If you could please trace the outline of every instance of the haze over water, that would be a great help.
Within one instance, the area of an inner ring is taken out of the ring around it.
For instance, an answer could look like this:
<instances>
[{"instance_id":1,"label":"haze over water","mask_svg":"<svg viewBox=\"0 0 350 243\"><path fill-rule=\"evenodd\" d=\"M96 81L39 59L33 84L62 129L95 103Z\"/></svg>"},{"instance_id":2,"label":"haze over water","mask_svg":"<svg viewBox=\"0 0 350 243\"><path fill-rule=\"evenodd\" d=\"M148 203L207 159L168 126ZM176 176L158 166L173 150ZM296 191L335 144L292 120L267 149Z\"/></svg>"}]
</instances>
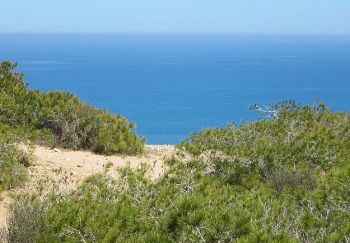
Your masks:
<instances>
[{"instance_id":1,"label":"haze over water","mask_svg":"<svg viewBox=\"0 0 350 243\"><path fill-rule=\"evenodd\" d=\"M235 122L257 119L257 114L247 108L253 103L267 104L293 98L302 103L311 103L317 99L326 102L332 110L343 111L350 111L350 37L342 36L324 36L200 35L54 35L0 35L0 58L19 62L19 70L23 72L30 88L36 88L42 90L64 90L74 92L83 100L97 106L122 115L137 123L137 131L146 137L148 144L178 143L191 132L214 126L224 126L231 121Z\"/></svg>"}]
</instances>

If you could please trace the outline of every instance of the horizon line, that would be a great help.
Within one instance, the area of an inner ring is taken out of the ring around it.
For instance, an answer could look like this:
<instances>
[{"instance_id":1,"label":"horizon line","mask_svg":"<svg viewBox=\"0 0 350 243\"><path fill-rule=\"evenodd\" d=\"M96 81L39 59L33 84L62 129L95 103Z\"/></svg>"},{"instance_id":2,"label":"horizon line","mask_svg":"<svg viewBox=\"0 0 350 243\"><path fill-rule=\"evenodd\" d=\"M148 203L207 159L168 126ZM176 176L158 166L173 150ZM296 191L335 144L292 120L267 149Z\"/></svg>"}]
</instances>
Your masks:
<instances>
[{"instance_id":1,"label":"horizon line","mask_svg":"<svg viewBox=\"0 0 350 243\"><path fill-rule=\"evenodd\" d=\"M145 31L132 31L110 32L72 32L68 31L64 32L65 31L49 32L38 32L14 31L12 32L0 32L0 35L199 35L212 36L216 35L235 36L245 35L248 36L269 36L273 35L278 36L350 36L350 33L339 33L333 32L335 33L327 32L312 33L298 32L283 32L285 33L277 32L181 32L173 31L175 32Z\"/></svg>"}]
</instances>

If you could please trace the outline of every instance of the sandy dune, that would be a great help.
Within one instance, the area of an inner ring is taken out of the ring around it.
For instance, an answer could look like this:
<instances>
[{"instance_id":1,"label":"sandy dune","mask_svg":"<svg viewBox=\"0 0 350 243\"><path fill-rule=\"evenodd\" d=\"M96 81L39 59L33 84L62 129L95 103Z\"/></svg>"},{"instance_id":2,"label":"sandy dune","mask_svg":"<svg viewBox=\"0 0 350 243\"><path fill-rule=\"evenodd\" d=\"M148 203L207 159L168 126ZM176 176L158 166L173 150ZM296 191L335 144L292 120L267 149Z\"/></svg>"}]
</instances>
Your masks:
<instances>
[{"instance_id":1,"label":"sandy dune","mask_svg":"<svg viewBox=\"0 0 350 243\"><path fill-rule=\"evenodd\" d=\"M164 170L164 160L175 153L175 147L171 145L146 145L144 154L141 156L109 156L97 155L87 151L73 151L57 149L52 149L40 146L36 146L32 152L33 158L33 164L29 169L29 177L23 186L12 190L3 192L0 196L0 227L5 226L8 210L12 196L18 193L35 191L40 183L45 186L51 184L54 186L62 187L66 190L72 189L85 178L96 173L104 172L106 169L106 165L108 165L108 170L107 174L111 176L117 176L116 168L130 164L133 169L143 163L149 164L152 169L150 176L156 179ZM27 146L22 149L28 150Z\"/></svg>"}]
</instances>

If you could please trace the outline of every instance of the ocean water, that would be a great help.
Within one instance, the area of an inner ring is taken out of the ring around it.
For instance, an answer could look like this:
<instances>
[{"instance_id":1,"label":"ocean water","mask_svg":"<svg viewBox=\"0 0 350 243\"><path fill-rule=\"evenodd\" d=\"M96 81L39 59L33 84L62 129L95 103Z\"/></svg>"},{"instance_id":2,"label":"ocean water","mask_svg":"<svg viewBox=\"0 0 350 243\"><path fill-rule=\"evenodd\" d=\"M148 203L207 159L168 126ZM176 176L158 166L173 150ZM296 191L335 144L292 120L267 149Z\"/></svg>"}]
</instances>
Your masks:
<instances>
[{"instance_id":1,"label":"ocean water","mask_svg":"<svg viewBox=\"0 0 350 243\"><path fill-rule=\"evenodd\" d=\"M350 111L350 37L344 36L277 36L231 35L0 35L0 59L9 59L19 63L19 70L23 72L30 88L44 90L62 90L74 92L84 101L123 115L137 123L137 132L143 135L150 144L169 144L178 143L190 133L207 127L224 126L229 122L249 121L258 117L256 113L247 109L251 103L269 104L286 99L294 99L303 103L311 103L317 100L325 101L334 111Z\"/></svg>"}]
</instances>

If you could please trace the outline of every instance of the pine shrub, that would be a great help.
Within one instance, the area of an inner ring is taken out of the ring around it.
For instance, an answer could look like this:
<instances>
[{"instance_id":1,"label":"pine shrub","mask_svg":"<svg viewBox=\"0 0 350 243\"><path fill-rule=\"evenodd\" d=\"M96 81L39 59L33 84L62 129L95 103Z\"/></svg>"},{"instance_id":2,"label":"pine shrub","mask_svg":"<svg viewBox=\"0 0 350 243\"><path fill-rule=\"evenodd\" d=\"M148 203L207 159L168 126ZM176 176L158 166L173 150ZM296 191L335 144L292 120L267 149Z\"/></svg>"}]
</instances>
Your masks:
<instances>
[{"instance_id":1,"label":"pine shrub","mask_svg":"<svg viewBox=\"0 0 350 243\"><path fill-rule=\"evenodd\" d=\"M29 90L23 80L23 75L16 71L16 64L8 61L4 61L0 63L0 123L9 125L12 129L25 128L28 137L32 137L37 142L59 147L74 149L85 149L104 154L122 153L133 154L139 153L143 151L144 139L134 133L135 125L122 116L110 114L103 110L82 102L74 94L53 91L45 93L34 90Z\"/></svg>"}]
</instances>

